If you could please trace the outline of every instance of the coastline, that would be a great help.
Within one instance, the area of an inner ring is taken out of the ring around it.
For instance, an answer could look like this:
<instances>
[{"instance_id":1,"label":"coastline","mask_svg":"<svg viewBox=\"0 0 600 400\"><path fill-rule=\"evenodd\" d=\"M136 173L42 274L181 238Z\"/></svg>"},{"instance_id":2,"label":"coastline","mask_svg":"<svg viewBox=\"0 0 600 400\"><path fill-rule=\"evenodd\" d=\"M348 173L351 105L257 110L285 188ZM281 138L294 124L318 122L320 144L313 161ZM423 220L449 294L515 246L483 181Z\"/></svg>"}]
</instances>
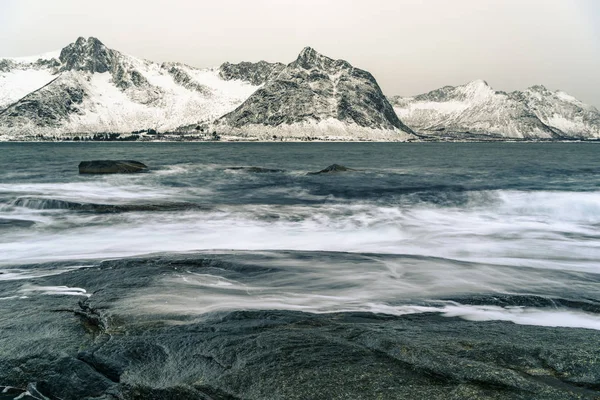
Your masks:
<instances>
[{"instance_id":1,"label":"coastline","mask_svg":"<svg viewBox=\"0 0 600 400\"><path fill-rule=\"evenodd\" d=\"M401 140L395 141L383 140L379 141L371 140L336 140L318 139L304 140L300 139L296 140L289 139L283 140L261 140L233 139L211 140L181 140L177 139L167 140L83 140L64 139L60 140L0 140L0 144L3 143L600 143L600 139L562 139L558 140L548 139L501 139L479 140L462 140L458 139L448 140L437 140L433 139L423 140Z\"/></svg>"},{"instance_id":2,"label":"coastline","mask_svg":"<svg viewBox=\"0 0 600 400\"><path fill-rule=\"evenodd\" d=\"M43 393L46 398L155 399L304 399L308 398L405 399L491 398L498 399L593 399L597 394L597 377L600 372L596 349L600 348L600 330L520 325L504 321L472 321L429 312L394 316L384 313L355 312L313 313L296 310L250 309L219 310L200 314L177 312L172 308L141 307L148 299L144 293L160 296L165 289L157 278L166 275L178 276L186 270L198 274L214 273L214 266L236 274L256 274L250 269L243 271L206 253L201 254L149 256L80 263L88 266L38 278L36 285L72 293L64 296L39 295L34 291L25 298L0 300L3 317L0 326L5 333L0 340L0 385ZM3 295L21 286L19 280L3 281ZM72 262L47 265L52 268L73 266ZM232 253L232 260L243 259L243 254Z\"/></svg>"},{"instance_id":3,"label":"coastline","mask_svg":"<svg viewBox=\"0 0 600 400\"><path fill-rule=\"evenodd\" d=\"M596 399L600 374L600 312L597 233L600 199L597 153L592 146L520 143L357 143L205 142L138 142L95 144L2 143L0 243L0 399L49 400L176 400L348 399ZM79 162L107 158L142 161L151 168L147 174L79 175ZM333 162L345 166L323 174Z\"/></svg>"}]
</instances>

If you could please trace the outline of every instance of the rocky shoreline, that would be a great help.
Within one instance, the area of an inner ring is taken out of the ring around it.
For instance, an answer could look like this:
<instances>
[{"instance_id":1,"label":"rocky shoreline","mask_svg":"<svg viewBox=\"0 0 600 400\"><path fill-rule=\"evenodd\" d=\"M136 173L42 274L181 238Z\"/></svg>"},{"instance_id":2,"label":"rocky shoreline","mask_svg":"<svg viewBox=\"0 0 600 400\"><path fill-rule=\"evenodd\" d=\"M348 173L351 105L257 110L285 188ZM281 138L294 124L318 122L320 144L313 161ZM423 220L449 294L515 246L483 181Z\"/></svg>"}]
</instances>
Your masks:
<instances>
[{"instance_id":1,"label":"rocky shoreline","mask_svg":"<svg viewBox=\"0 0 600 400\"><path fill-rule=\"evenodd\" d=\"M476 322L429 313L396 316L363 312L343 312L320 314L281 310L220 311L201 314L169 311L158 303L152 308L140 307L140 290L160 291L159 278L182 271L207 274L216 269L257 277L270 271L266 268L220 263L203 255L174 256L165 255L142 259L123 259L78 265L54 263L43 266L48 275L24 281L17 279L0 281L0 331L0 386L9 387L0 399L14 398L26 392L31 399L417 399L597 399L600 395L600 330L528 326L498 321ZM541 303L536 297L505 298L497 300L516 304ZM597 303L585 305L590 312L598 312ZM18 271L27 271L41 266L20 266ZM209 295L198 289L198 296Z\"/></svg>"}]
</instances>

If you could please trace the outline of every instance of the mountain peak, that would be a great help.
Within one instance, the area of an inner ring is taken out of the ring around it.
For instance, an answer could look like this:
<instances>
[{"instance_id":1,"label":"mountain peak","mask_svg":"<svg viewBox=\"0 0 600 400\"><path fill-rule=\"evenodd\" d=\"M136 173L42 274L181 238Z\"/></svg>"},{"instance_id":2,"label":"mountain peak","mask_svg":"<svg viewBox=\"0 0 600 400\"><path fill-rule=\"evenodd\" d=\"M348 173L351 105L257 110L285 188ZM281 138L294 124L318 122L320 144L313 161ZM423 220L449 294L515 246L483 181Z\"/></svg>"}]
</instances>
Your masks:
<instances>
[{"instance_id":1,"label":"mountain peak","mask_svg":"<svg viewBox=\"0 0 600 400\"><path fill-rule=\"evenodd\" d=\"M83 37L80 36L75 42L76 45L81 46L88 44L89 45L103 45L103 44L100 40L95 37L91 37L87 38Z\"/></svg>"},{"instance_id":2,"label":"mountain peak","mask_svg":"<svg viewBox=\"0 0 600 400\"><path fill-rule=\"evenodd\" d=\"M406 134L412 134L411 130L402 123L394 112L393 108L382 92L376 80L369 72L355 68L344 60L334 60L319 53L311 47L306 47L300 53L295 61L287 65L281 72L265 82L264 86L255 92L239 107L219 120L219 124L236 129L252 126L257 127L268 126L274 129L284 126L283 133L292 126L318 127L322 130L326 127L358 127L372 130L395 131L402 131Z\"/></svg>"},{"instance_id":3,"label":"mountain peak","mask_svg":"<svg viewBox=\"0 0 600 400\"><path fill-rule=\"evenodd\" d=\"M305 69L311 69L317 67L323 67L328 68L334 61L334 60L321 54L311 47L305 47L300 53L297 58L294 64L301 67Z\"/></svg>"},{"instance_id":4,"label":"mountain peak","mask_svg":"<svg viewBox=\"0 0 600 400\"><path fill-rule=\"evenodd\" d=\"M548 91L548 89L543 85L541 85L537 84L539 85L534 85L528 88L528 90L532 91L539 92L543 93Z\"/></svg>"},{"instance_id":5,"label":"mountain peak","mask_svg":"<svg viewBox=\"0 0 600 400\"><path fill-rule=\"evenodd\" d=\"M75 42L62 49L59 59L63 64L62 70L73 70L94 72L101 73L109 71L112 64L113 54L115 52L107 48L101 41L94 37L85 38L80 36Z\"/></svg>"},{"instance_id":6,"label":"mountain peak","mask_svg":"<svg viewBox=\"0 0 600 400\"><path fill-rule=\"evenodd\" d=\"M469 82L466 86L472 87L476 87L481 88L485 87L489 88L490 87L486 80L480 79L476 79L476 80Z\"/></svg>"},{"instance_id":7,"label":"mountain peak","mask_svg":"<svg viewBox=\"0 0 600 400\"><path fill-rule=\"evenodd\" d=\"M315 49L309 46L307 46L301 51L298 57L299 58L310 58L315 57L320 55Z\"/></svg>"},{"instance_id":8,"label":"mountain peak","mask_svg":"<svg viewBox=\"0 0 600 400\"><path fill-rule=\"evenodd\" d=\"M470 82L463 86L457 88L461 94L465 96L474 100L479 99L480 100L486 98L494 93L494 91L485 80L480 79Z\"/></svg>"}]
</instances>

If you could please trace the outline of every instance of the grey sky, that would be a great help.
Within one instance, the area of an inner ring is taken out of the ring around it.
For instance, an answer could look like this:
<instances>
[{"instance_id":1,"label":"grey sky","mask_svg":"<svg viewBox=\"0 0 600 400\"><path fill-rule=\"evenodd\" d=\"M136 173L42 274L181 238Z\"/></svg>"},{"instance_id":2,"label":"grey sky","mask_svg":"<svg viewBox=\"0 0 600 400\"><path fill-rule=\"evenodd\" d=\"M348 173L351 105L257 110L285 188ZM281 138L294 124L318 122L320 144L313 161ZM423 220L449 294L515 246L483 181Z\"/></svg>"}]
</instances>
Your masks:
<instances>
[{"instance_id":1,"label":"grey sky","mask_svg":"<svg viewBox=\"0 0 600 400\"><path fill-rule=\"evenodd\" d=\"M217 66L226 61L292 61L304 46L311 46L332 58L342 58L374 74L386 94L412 95L428 91L447 84L455 85L481 78L498 90L520 89L536 84L543 84L552 89L562 89L587 102L600 107L600 1L590 0L248 0L171 0L165 1L117 0L89 1L75 0L0 0L0 56L32 55L62 48L80 36L96 36L110 47L137 56L158 61L179 61L200 67Z\"/></svg>"}]
</instances>

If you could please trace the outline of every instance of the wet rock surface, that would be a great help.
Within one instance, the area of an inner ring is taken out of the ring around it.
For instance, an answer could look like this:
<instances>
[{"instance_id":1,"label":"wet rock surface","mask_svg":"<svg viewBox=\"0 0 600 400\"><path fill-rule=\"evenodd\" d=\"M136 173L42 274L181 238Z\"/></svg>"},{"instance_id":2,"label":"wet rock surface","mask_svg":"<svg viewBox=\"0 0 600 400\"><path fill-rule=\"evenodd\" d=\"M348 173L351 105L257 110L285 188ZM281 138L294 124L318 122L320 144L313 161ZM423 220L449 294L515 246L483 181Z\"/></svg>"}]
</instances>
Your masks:
<instances>
[{"instance_id":1,"label":"wet rock surface","mask_svg":"<svg viewBox=\"0 0 600 400\"><path fill-rule=\"evenodd\" d=\"M35 225L35 221L26 220L20 219L14 219L0 218L0 229L19 228L23 228L30 227L34 225Z\"/></svg>"},{"instance_id":2,"label":"wet rock surface","mask_svg":"<svg viewBox=\"0 0 600 400\"><path fill-rule=\"evenodd\" d=\"M11 202L11 206L19 207L23 207L36 210L70 210L85 213L112 213L135 212L160 212L175 211L198 210L209 210L214 207L210 205L185 202L172 202L129 204L105 204L76 202L64 200L29 197L21 197ZM0 228L5 225L12 226L26 227L36 224L32 221L11 219L0 219Z\"/></svg>"},{"instance_id":3,"label":"wet rock surface","mask_svg":"<svg viewBox=\"0 0 600 400\"><path fill-rule=\"evenodd\" d=\"M473 322L432 313L396 316L360 312L317 314L281 310L225 311L196 315L159 308L150 313L142 305L125 307L144 290L165 291L158 283L165 275L183 273L208 274L220 269L228 280L245 275L260 279L273 268L239 264L199 255L164 256L152 258L105 261L63 274L37 278L26 285L86 287L87 294L79 296L37 296L0 302L0 385L24 389L33 384L42 396L53 399L410 399L597 399L600 394L600 332L594 330L516 325L508 322ZM0 281L0 297L15 295L25 286L21 281ZM501 300L510 304L529 304L528 298L512 299L507 297ZM191 306L196 300L190 298L187 305ZM59 268L60 264L45 266Z\"/></svg>"},{"instance_id":4,"label":"wet rock surface","mask_svg":"<svg viewBox=\"0 0 600 400\"><path fill-rule=\"evenodd\" d=\"M103 174L147 172L148 168L146 165L140 162L131 160L95 160L93 161L82 161L79 165L79 174Z\"/></svg>"}]
</instances>

